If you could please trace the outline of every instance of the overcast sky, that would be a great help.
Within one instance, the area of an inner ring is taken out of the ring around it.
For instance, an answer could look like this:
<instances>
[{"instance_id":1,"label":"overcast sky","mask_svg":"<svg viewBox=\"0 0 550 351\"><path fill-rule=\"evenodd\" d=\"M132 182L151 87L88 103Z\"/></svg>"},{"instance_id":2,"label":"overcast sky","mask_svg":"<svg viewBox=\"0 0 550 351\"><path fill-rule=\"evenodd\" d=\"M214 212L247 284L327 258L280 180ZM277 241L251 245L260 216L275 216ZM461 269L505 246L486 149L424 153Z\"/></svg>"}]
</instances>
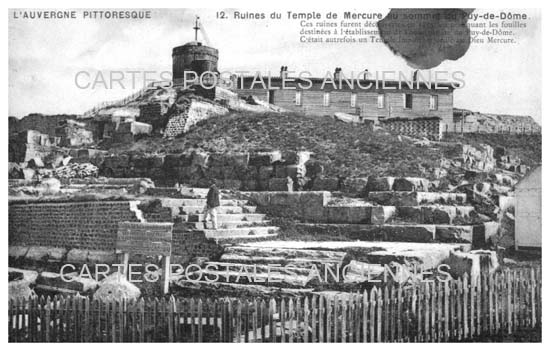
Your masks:
<instances>
[{"instance_id":1,"label":"overcast sky","mask_svg":"<svg viewBox=\"0 0 550 351\"><path fill-rule=\"evenodd\" d=\"M151 19L134 20L81 19L82 10L76 10L78 19L14 19L14 10L9 11L9 115L20 117L35 112L48 114L69 113L81 113L102 101L119 99L131 94L131 75L126 73L126 90L116 86L110 90L97 85L94 89L79 89L74 82L78 72L86 71L94 78L99 70L108 75L110 71L171 71L171 49L194 39L194 33L192 29L195 15L199 15L212 45L220 51L219 69L231 71L241 70L278 72L281 65L287 65L290 71L308 70L315 75L322 75L338 66L346 73L367 68L371 71L412 71L403 59L396 56L382 43L329 44L304 44L299 42L300 20L249 20L217 19L215 10L191 10L163 9L151 11ZM455 91L454 106L483 112L530 115L540 122L541 78L541 48L540 13L536 10L524 10L529 18L526 29L517 30L516 44L505 45L489 44L473 44L463 57L455 61L445 61L434 70L464 71L466 88ZM80 74L80 85L88 82L87 76ZM140 85L142 75L137 75L137 80ZM159 73L148 74L155 79Z\"/></svg>"}]
</instances>

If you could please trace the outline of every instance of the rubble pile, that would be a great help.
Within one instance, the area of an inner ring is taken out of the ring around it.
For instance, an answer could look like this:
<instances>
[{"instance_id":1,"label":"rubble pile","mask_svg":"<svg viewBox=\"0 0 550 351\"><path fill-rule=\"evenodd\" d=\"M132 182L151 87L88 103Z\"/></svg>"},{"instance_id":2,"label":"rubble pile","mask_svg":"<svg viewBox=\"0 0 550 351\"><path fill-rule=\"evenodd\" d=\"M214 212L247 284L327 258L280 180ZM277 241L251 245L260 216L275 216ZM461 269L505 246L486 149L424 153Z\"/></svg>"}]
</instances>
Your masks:
<instances>
[{"instance_id":1,"label":"rubble pile","mask_svg":"<svg viewBox=\"0 0 550 351\"><path fill-rule=\"evenodd\" d=\"M54 176L57 178L62 178L66 179L71 178L79 178L98 177L98 167L90 163L70 163L68 165L56 168L54 171Z\"/></svg>"}]
</instances>

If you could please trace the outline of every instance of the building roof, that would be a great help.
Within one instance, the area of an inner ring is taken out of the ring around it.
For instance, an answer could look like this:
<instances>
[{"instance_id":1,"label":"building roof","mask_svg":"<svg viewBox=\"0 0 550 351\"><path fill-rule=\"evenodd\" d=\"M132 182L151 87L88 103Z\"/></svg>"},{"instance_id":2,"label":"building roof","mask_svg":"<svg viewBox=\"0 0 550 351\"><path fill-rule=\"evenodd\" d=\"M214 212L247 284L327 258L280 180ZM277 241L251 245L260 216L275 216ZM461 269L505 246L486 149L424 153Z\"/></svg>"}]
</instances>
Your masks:
<instances>
[{"instance_id":1,"label":"building roof","mask_svg":"<svg viewBox=\"0 0 550 351\"><path fill-rule=\"evenodd\" d=\"M377 80L373 79L347 79L349 80L342 79L342 86L341 90L350 90L348 81L352 84L355 90L359 90L363 89L368 90L374 89L375 90L397 90L393 88L405 90L411 90L423 89L442 91L451 91L456 88L450 83L438 83L439 90L435 88L435 83L432 83L431 87L425 82L417 82L390 80L384 80L384 86L382 80L378 80L378 89L376 85ZM275 88L280 87L282 83L282 77L278 76L242 76L237 78L239 87L242 81L245 86L240 89L263 89L262 85L259 81L260 77L266 86L271 81L271 86ZM305 78L293 77L286 77L285 86L291 87L295 87L300 83L307 86L308 80L315 84L321 84L325 82L324 90L334 90L334 87L329 77L309 77ZM339 83L336 79L337 90L340 90ZM256 80L253 87L250 85ZM411 89L409 85L414 87Z\"/></svg>"}]
</instances>

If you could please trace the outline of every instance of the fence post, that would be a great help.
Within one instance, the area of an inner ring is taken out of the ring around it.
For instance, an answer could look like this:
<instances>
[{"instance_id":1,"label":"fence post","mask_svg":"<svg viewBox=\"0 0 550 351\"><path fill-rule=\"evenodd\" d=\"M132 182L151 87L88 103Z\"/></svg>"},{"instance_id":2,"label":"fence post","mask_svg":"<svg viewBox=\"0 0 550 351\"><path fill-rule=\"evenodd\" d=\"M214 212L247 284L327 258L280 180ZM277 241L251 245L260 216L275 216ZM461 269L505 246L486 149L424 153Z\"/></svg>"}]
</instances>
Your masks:
<instances>
[{"instance_id":1,"label":"fence post","mask_svg":"<svg viewBox=\"0 0 550 351\"><path fill-rule=\"evenodd\" d=\"M285 343L285 338L286 318L286 302L284 297L282 297L280 303L280 319L281 339L281 343Z\"/></svg>"},{"instance_id":2,"label":"fence post","mask_svg":"<svg viewBox=\"0 0 550 351\"><path fill-rule=\"evenodd\" d=\"M443 294L444 294L442 281L440 281L436 278L434 282L434 284L437 290L437 322L436 339L439 343L440 342L443 335L442 329L443 329L442 325L444 324L444 318L443 313L444 309L443 302Z\"/></svg>"},{"instance_id":3,"label":"fence post","mask_svg":"<svg viewBox=\"0 0 550 351\"><path fill-rule=\"evenodd\" d=\"M470 337L473 338L473 337L476 333L476 326L475 322L476 310L476 300L477 296L476 291L475 277L471 274L469 278L470 294Z\"/></svg>"},{"instance_id":4,"label":"fence post","mask_svg":"<svg viewBox=\"0 0 550 351\"><path fill-rule=\"evenodd\" d=\"M412 304L413 310L413 314L416 318L416 335L414 335L412 341L416 342L421 340L422 330L422 315L421 304L422 298L421 294L420 285L416 284L413 288ZM406 336L409 338L411 335Z\"/></svg>"},{"instance_id":5,"label":"fence post","mask_svg":"<svg viewBox=\"0 0 550 351\"><path fill-rule=\"evenodd\" d=\"M454 318L454 313L452 316L450 315L449 296L450 295L449 288L449 282L446 280L443 281L444 293L444 320L443 337L445 341L449 340L449 323L450 318ZM453 301L454 304L454 298L452 301Z\"/></svg>"},{"instance_id":6,"label":"fence post","mask_svg":"<svg viewBox=\"0 0 550 351\"><path fill-rule=\"evenodd\" d=\"M257 342L259 338L258 337L257 332L258 324L257 326L258 312L258 307L257 298L253 298L253 304L252 309L253 307L252 320L252 342Z\"/></svg>"},{"instance_id":7,"label":"fence post","mask_svg":"<svg viewBox=\"0 0 550 351\"><path fill-rule=\"evenodd\" d=\"M354 317L353 315L354 322L353 322L355 327L354 330L354 342L360 342L361 338L360 339L361 331L361 321L360 323L361 305L362 295L361 295L358 290L357 292L354 296Z\"/></svg>"},{"instance_id":8,"label":"fence post","mask_svg":"<svg viewBox=\"0 0 550 351\"><path fill-rule=\"evenodd\" d=\"M310 324L309 322L310 318L309 301L308 296L305 296L303 307L304 307L304 342L307 343L309 342L309 328Z\"/></svg>"},{"instance_id":9,"label":"fence post","mask_svg":"<svg viewBox=\"0 0 550 351\"><path fill-rule=\"evenodd\" d=\"M502 313L503 305L501 300L502 290L502 274L503 273L499 272L495 274L495 282L496 280L495 287L495 333L500 333L501 331L502 326L501 313Z\"/></svg>"},{"instance_id":10,"label":"fence post","mask_svg":"<svg viewBox=\"0 0 550 351\"><path fill-rule=\"evenodd\" d=\"M514 317L514 331L518 330L519 322L520 305L521 303L520 295L520 291L521 279L520 281L519 271L515 270L514 271L513 273L514 299L513 303L514 307L513 311Z\"/></svg>"},{"instance_id":11,"label":"fence post","mask_svg":"<svg viewBox=\"0 0 550 351\"><path fill-rule=\"evenodd\" d=\"M262 297L260 304L260 313L261 329L261 339L262 343L267 341L266 336L266 328L265 324L267 320L266 318L268 313L267 308L265 302L265 301ZM269 325L266 327L269 328Z\"/></svg>"},{"instance_id":12,"label":"fence post","mask_svg":"<svg viewBox=\"0 0 550 351\"><path fill-rule=\"evenodd\" d=\"M506 269L506 324L508 328L508 334L512 334L512 283L510 277L510 271Z\"/></svg>"},{"instance_id":13,"label":"fence post","mask_svg":"<svg viewBox=\"0 0 550 351\"><path fill-rule=\"evenodd\" d=\"M318 318L320 307L317 303L318 299L318 295L312 295L311 300L311 328L312 332L311 341L313 343L317 342L317 332Z\"/></svg>"},{"instance_id":14,"label":"fence post","mask_svg":"<svg viewBox=\"0 0 550 351\"><path fill-rule=\"evenodd\" d=\"M325 340L326 344L331 342L332 324L331 320L332 308L332 304L331 299L327 296L324 298L325 302L325 313L326 323L325 327L326 329Z\"/></svg>"},{"instance_id":15,"label":"fence post","mask_svg":"<svg viewBox=\"0 0 550 351\"><path fill-rule=\"evenodd\" d=\"M203 303L202 298L199 298L197 305L197 313L198 325L197 330L198 338L198 342L203 342Z\"/></svg>"},{"instance_id":16,"label":"fence post","mask_svg":"<svg viewBox=\"0 0 550 351\"><path fill-rule=\"evenodd\" d=\"M9 318L8 323L8 333L9 339L10 341L14 339L14 334L15 336L13 324L14 326L16 316L15 315L15 301L13 298L9 298L8 303ZM13 340L16 341L18 340Z\"/></svg>"},{"instance_id":17,"label":"fence post","mask_svg":"<svg viewBox=\"0 0 550 351\"><path fill-rule=\"evenodd\" d=\"M27 338L27 342L31 342L34 341L35 333L36 335L35 328L36 324L35 321L36 317L35 314L36 310L35 303L36 305L36 300L33 296L27 300L28 310L28 327Z\"/></svg>"},{"instance_id":18,"label":"fence post","mask_svg":"<svg viewBox=\"0 0 550 351\"><path fill-rule=\"evenodd\" d=\"M319 295L319 308L318 319L319 331L318 335L319 339L318 342L322 343L326 340L325 333L324 316L326 312L326 302L323 295Z\"/></svg>"},{"instance_id":19,"label":"fence post","mask_svg":"<svg viewBox=\"0 0 550 351\"><path fill-rule=\"evenodd\" d=\"M370 296L369 306L370 312L370 342L375 342L375 332L376 314L376 299L377 291L376 287L375 287L371 289Z\"/></svg>"},{"instance_id":20,"label":"fence post","mask_svg":"<svg viewBox=\"0 0 550 351\"><path fill-rule=\"evenodd\" d=\"M536 315L537 317L536 319L539 326L540 326L542 319L541 317L542 313L542 303L541 286L542 282L541 267L537 267L536 272L537 279L535 280L536 282L536 286L537 304L538 306Z\"/></svg>"},{"instance_id":21,"label":"fence post","mask_svg":"<svg viewBox=\"0 0 550 351\"><path fill-rule=\"evenodd\" d=\"M269 303L269 331L271 342L276 342L276 327L274 321L274 316L276 309L276 302L274 298L271 298L270 302Z\"/></svg>"},{"instance_id":22,"label":"fence post","mask_svg":"<svg viewBox=\"0 0 550 351\"><path fill-rule=\"evenodd\" d=\"M392 296L391 295L392 287L388 288L388 285L385 285L383 292L384 293L383 300L383 318L384 322L383 327L383 335L382 340L386 342L389 341L390 335L390 328L392 327L391 323L392 317L392 310L391 308L393 304L391 300Z\"/></svg>"},{"instance_id":23,"label":"fence post","mask_svg":"<svg viewBox=\"0 0 550 351\"><path fill-rule=\"evenodd\" d=\"M537 308L536 303L536 288L535 290L536 283L535 276L535 272L533 267L531 267L530 272L529 271L530 275L529 285L530 291L531 323L531 327L535 329L537 321L536 312Z\"/></svg>"},{"instance_id":24,"label":"fence post","mask_svg":"<svg viewBox=\"0 0 550 351\"><path fill-rule=\"evenodd\" d=\"M45 309L45 321L44 319L45 327L45 342L50 342L50 326L51 310L50 312L51 306L51 301L49 295L46 300Z\"/></svg>"},{"instance_id":25,"label":"fence post","mask_svg":"<svg viewBox=\"0 0 550 351\"><path fill-rule=\"evenodd\" d=\"M175 308L174 303L175 305L174 297L172 294L169 298L168 303L168 317L167 315L168 321L168 342L174 342L174 330L173 332L174 326L174 314Z\"/></svg>"},{"instance_id":26,"label":"fence post","mask_svg":"<svg viewBox=\"0 0 550 351\"><path fill-rule=\"evenodd\" d=\"M490 274L489 277L489 334L494 334L495 329L495 325L493 320L494 318L494 312L492 311L496 311L496 308L494 308L494 300L493 296L495 292L495 278L494 274Z\"/></svg>"},{"instance_id":27,"label":"fence post","mask_svg":"<svg viewBox=\"0 0 550 351\"><path fill-rule=\"evenodd\" d=\"M464 326L463 321L463 280L460 276L456 283L456 298L457 302L456 309L457 317L455 326L456 330L456 336L458 341L462 340L462 336L464 335L463 326Z\"/></svg>"},{"instance_id":28,"label":"fence post","mask_svg":"<svg viewBox=\"0 0 550 351\"><path fill-rule=\"evenodd\" d=\"M378 289L377 310L377 333L376 337L378 342L382 342L382 320L381 322L382 316L382 310L384 301L383 298L382 293L383 293L382 289Z\"/></svg>"},{"instance_id":29,"label":"fence post","mask_svg":"<svg viewBox=\"0 0 550 351\"><path fill-rule=\"evenodd\" d=\"M482 308L481 303L483 297L482 290L482 284L481 275L477 276L477 277L475 285L476 285L476 303L477 301L476 307L477 311L476 315L477 319L476 321L477 331L477 335L481 335L482 334L481 325Z\"/></svg>"},{"instance_id":30,"label":"fence post","mask_svg":"<svg viewBox=\"0 0 550 351\"><path fill-rule=\"evenodd\" d=\"M145 328L145 301L143 297L139 300L138 306L139 312L139 322L140 328L139 339L140 343L143 343L145 339L144 340Z\"/></svg>"},{"instance_id":31,"label":"fence post","mask_svg":"<svg viewBox=\"0 0 550 351\"><path fill-rule=\"evenodd\" d=\"M333 311L333 327L334 329L333 342L338 342L338 334L339 336L338 329L338 312L340 305L340 301L337 294L336 296L335 294L333 304L334 304Z\"/></svg>"},{"instance_id":32,"label":"fence post","mask_svg":"<svg viewBox=\"0 0 550 351\"><path fill-rule=\"evenodd\" d=\"M368 304L368 299L367 292L365 289L362 296L362 314L363 316L362 321L363 325L362 326L363 336L362 340L364 344L368 341L367 337L368 333Z\"/></svg>"}]
</instances>

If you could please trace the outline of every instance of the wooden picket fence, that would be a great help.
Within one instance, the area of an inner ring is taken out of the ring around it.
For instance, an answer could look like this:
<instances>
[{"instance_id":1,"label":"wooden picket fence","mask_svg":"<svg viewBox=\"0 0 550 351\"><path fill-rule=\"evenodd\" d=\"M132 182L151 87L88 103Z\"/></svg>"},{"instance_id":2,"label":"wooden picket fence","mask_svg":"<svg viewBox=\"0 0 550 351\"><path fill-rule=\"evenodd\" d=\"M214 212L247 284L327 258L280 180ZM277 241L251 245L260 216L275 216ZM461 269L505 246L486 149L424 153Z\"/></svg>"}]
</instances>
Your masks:
<instances>
[{"instance_id":1,"label":"wooden picket fence","mask_svg":"<svg viewBox=\"0 0 550 351\"><path fill-rule=\"evenodd\" d=\"M42 297L21 301L9 301L9 340L15 342L420 342L465 341L492 335L508 335L520 330L540 328L541 314L541 268L507 270L471 279L466 275L461 279L407 286L389 285L382 288L372 288L369 292L333 295L313 294L308 296L273 299L246 299L234 298L210 299L180 298L100 301L78 296L46 298Z\"/></svg>"}]
</instances>

